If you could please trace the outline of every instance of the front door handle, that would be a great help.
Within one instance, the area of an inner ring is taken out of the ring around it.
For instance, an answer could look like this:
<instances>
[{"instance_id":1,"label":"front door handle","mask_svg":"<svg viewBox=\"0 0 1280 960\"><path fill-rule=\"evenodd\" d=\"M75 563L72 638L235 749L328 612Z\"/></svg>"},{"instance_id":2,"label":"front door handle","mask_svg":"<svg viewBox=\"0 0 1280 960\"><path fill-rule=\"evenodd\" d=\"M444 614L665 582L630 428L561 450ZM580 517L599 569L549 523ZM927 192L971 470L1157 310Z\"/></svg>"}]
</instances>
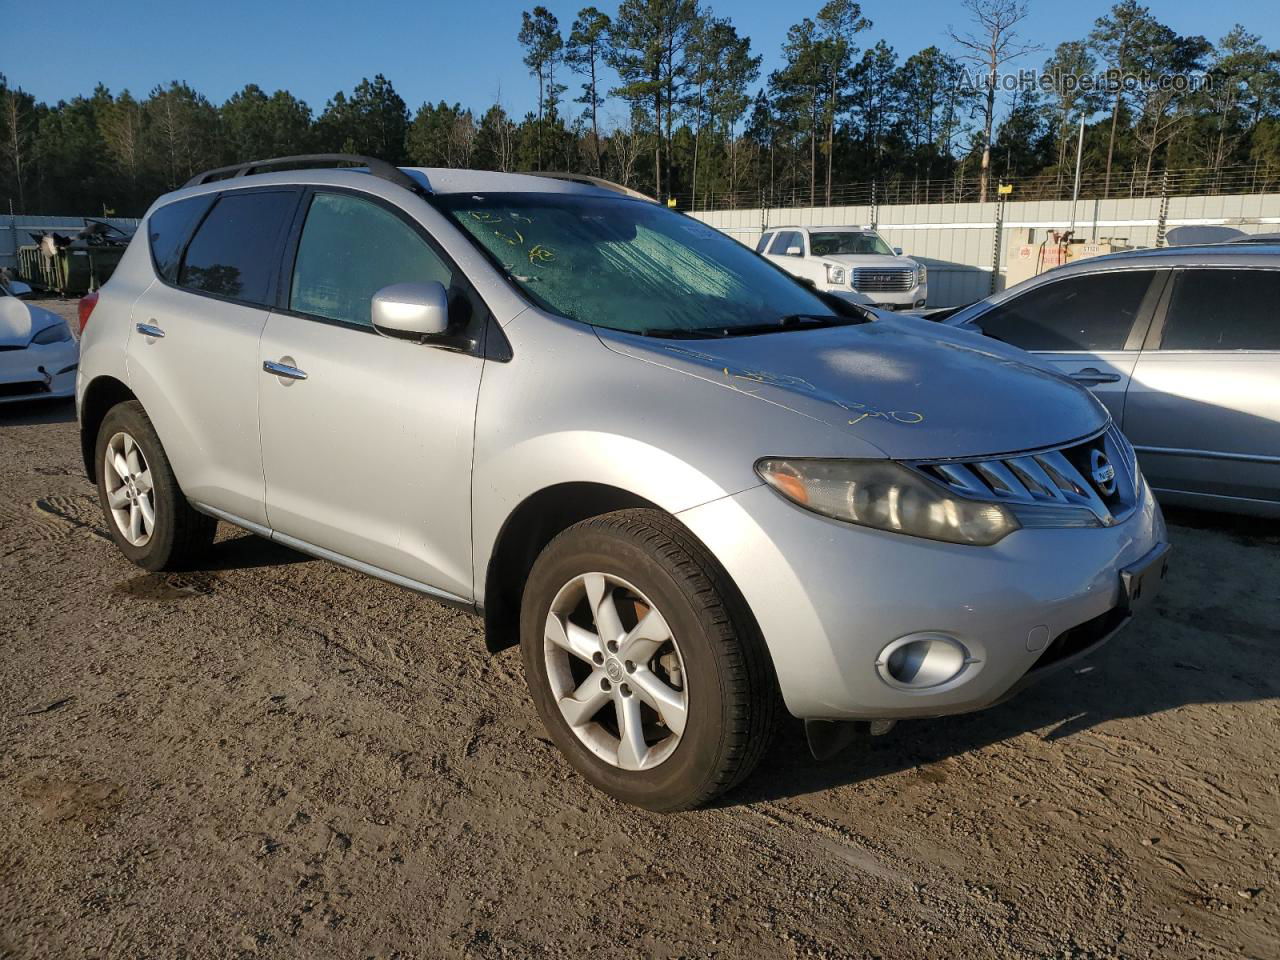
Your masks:
<instances>
[{"instance_id":1,"label":"front door handle","mask_svg":"<svg viewBox=\"0 0 1280 960\"><path fill-rule=\"evenodd\" d=\"M286 363L268 360L263 362L263 370L273 375L293 380L307 380L307 374L296 367Z\"/></svg>"},{"instance_id":2,"label":"front door handle","mask_svg":"<svg viewBox=\"0 0 1280 960\"><path fill-rule=\"evenodd\" d=\"M1089 367L1070 374L1071 378L1082 384L1091 385L1119 382L1122 378L1119 374L1101 372L1097 368Z\"/></svg>"},{"instance_id":3,"label":"front door handle","mask_svg":"<svg viewBox=\"0 0 1280 960\"><path fill-rule=\"evenodd\" d=\"M159 327L152 324L138 322L135 326L135 329L138 333L150 338L157 339L164 338L165 332Z\"/></svg>"}]
</instances>

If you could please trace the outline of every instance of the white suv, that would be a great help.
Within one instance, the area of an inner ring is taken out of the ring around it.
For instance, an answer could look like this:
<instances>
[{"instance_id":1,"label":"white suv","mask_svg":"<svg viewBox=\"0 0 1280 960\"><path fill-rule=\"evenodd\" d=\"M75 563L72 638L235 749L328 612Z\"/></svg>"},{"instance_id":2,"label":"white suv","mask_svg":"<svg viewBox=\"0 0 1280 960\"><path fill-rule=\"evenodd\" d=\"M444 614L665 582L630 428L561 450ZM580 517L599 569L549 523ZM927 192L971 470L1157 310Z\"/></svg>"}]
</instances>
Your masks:
<instances>
[{"instance_id":1,"label":"white suv","mask_svg":"<svg viewBox=\"0 0 1280 960\"><path fill-rule=\"evenodd\" d=\"M855 302L895 310L924 308L927 298L927 270L924 265L902 254L901 248L891 248L877 232L869 227L808 227L793 226L770 228L757 242L756 251L794 275L813 282L819 289Z\"/></svg>"}]
</instances>

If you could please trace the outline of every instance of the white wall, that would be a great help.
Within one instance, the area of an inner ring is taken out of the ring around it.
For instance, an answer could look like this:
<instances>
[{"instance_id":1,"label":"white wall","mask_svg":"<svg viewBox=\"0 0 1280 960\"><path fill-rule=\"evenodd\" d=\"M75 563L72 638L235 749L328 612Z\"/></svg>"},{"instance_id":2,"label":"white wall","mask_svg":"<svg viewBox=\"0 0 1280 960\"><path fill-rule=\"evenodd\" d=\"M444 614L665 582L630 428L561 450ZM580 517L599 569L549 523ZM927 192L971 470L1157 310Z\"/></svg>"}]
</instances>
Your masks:
<instances>
[{"instance_id":1,"label":"white wall","mask_svg":"<svg viewBox=\"0 0 1280 960\"><path fill-rule=\"evenodd\" d=\"M990 292L997 203L880 205L877 226L888 242L929 266L929 306L950 306L979 300ZM1248 233L1280 232L1280 194L1177 197L1168 199L1167 228L1185 225L1229 225ZM765 228L788 225L821 226L870 224L873 214L871 206L787 208L699 212L689 214L752 246ZM1076 204L1076 236L1090 240L1123 239L1130 245L1147 247L1155 245L1161 198L1140 199L1082 200ZM1071 221L1071 201L1006 202L997 290L1003 287L1003 270L1011 245L1043 241L1047 229L1067 229Z\"/></svg>"}]
</instances>

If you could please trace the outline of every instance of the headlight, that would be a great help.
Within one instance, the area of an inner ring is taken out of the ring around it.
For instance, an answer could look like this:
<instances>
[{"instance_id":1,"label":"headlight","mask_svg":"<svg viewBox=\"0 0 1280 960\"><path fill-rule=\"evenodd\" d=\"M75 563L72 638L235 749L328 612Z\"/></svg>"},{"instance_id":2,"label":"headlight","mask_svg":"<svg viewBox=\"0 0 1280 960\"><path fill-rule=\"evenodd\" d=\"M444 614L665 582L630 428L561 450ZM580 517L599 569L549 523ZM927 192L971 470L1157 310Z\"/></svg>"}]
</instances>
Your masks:
<instances>
[{"instance_id":1,"label":"headlight","mask_svg":"<svg viewBox=\"0 0 1280 960\"><path fill-rule=\"evenodd\" d=\"M833 264L826 264L827 283L835 285L845 285L847 276L846 268L842 266Z\"/></svg>"},{"instance_id":2,"label":"headlight","mask_svg":"<svg viewBox=\"0 0 1280 960\"><path fill-rule=\"evenodd\" d=\"M923 284L927 282L927 269L925 265L919 264L917 267L917 273L916 280L917 284Z\"/></svg>"},{"instance_id":3,"label":"headlight","mask_svg":"<svg viewBox=\"0 0 1280 960\"><path fill-rule=\"evenodd\" d=\"M37 345L47 345L71 340L72 336L69 328L65 322L60 322L44 328L36 333L30 343Z\"/></svg>"},{"instance_id":4,"label":"headlight","mask_svg":"<svg viewBox=\"0 0 1280 960\"><path fill-rule=\"evenodd\" d=\"M946 490L898 464L888 461L793 459L763 459L756 463L757 473L778 492L800 506L830 518L893 532L954 543L981 545L992 545L1021 525L1003 505L952 497Z\"/></svg>"}]
</instances>

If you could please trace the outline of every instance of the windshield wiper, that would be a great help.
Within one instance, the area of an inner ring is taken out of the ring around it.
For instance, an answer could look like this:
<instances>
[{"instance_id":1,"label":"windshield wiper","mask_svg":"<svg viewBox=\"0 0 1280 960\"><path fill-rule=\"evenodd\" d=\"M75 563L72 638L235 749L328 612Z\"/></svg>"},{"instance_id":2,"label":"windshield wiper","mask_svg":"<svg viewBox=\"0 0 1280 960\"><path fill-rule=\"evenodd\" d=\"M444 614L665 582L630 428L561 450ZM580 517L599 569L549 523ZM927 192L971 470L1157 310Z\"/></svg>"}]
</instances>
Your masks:
<instances>
[{"instance_id":1,"label":"windshield wiper","mask_svg":"<svg viewBox=\"0 0 1280 960\"><path fill-rule=\"evenodd\" d=\"M780 317L778 321L770 323L761 323L718 328L720 335L729 337L746 336L775 333L791 330L811 329L858 324L862 322L860 319L833 315L818 315L797 314Z\"/></svg>"},{"instance_id":2,"label":"windshield wiper","mask_svg":"<svg viewBox=\"0 0 1280 960\"><path fill-rule=\"evenodd\" d=\"M773 333L795 329L815 329L834 326L852 325L867 322L859 318L829 315L792 314L783 316L773 322L726 326L685 328L657 328L638 331L643 336L672 339L703 339L737 337Z\"/></svg>"},{"instance_id":3,"label":"windshield wiper","mask_svg":"<svg viewBox=\"0 0 1280 960\"><path fill-rule=\"evenodd\" d=\"M725 328L659 328L657 329L644 329L637 331L640 336L667 339L709 339L726 337L730 335Z\"/></svg>"}]
</instances>

